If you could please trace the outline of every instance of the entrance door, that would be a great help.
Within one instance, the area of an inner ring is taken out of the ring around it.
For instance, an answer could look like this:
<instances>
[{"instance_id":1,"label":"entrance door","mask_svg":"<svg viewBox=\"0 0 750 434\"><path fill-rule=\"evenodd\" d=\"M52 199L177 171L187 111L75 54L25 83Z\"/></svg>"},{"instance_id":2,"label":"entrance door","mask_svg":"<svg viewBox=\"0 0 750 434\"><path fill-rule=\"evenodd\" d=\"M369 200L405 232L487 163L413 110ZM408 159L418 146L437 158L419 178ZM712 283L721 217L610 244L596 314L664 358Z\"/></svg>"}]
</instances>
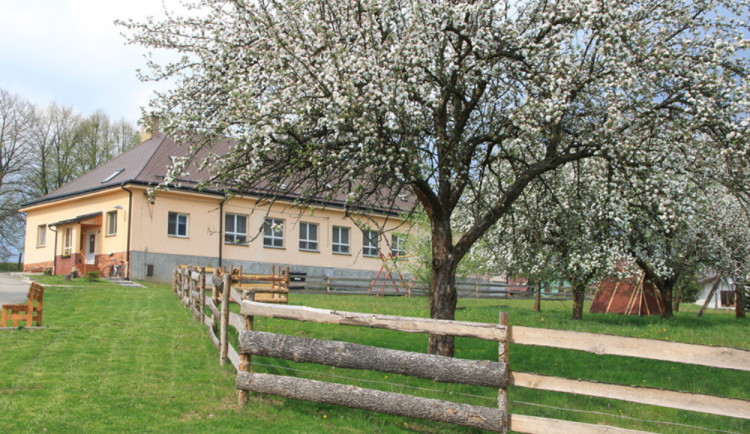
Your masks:
<instances>
[{"instance_id":1,"label":"entrance door","mask_svg":"<svg viewBox=\"0 0 750 434\"><path fill-rule=\"evenodd\" d=\"M86 264L96 264L97 242L97 230L87 232L86 237Z\"/></svg>"}]
</instances>

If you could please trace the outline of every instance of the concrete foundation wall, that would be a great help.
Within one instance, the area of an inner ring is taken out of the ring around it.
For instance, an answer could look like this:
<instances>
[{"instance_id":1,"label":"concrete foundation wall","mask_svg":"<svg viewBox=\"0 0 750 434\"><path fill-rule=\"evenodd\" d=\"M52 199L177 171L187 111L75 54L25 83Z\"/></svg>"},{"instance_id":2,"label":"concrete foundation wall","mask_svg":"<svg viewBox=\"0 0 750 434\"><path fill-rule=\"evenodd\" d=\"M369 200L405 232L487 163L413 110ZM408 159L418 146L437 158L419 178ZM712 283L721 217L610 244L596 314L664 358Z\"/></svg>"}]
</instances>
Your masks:
<instances>
[{"instance_id":1,"label":"concrete foundation wall","mask_svg":"<svg viewBox=\"0 0 750 434\"><path fill-rule=\"evenodd\" d=\"M162 282L168 283L172 281L172 273L175 267L180 264L197 266L214 267L219 266L218 258L188 255L180 255L135 251L131 251L131 279ZM371 270L361 270L346 268L334 268L311 266L290 265L290 271L307 273L308 275L338 277L351 277L372 278L376 272ZM245 274L270 274L272 265L280 265L285 266L289 264L242 261L233 260L229 261L223 261L222 265L226 267L232 266L237 267L242 267ZM153 265L153 276L147 276L148 266Z\"/></svg>"}]
</instances>

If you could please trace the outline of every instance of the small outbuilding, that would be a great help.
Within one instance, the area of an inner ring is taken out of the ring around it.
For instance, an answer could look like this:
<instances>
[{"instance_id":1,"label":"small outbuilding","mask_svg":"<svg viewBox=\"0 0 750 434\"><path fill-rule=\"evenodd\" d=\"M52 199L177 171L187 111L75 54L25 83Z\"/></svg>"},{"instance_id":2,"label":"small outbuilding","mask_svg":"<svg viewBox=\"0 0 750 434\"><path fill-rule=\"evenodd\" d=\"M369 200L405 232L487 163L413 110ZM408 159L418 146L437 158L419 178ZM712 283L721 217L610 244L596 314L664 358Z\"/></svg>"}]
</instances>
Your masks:
<instances>
[{"instance_id":1,"label":"small outbuilding","mask_svg":"<svg viewBox=\"0 0 750 434\"><path fill-rule=\"evenodd\" d=\"M615 313L633 315L659 315L664 311L661 302L660 293L652 283L645 279L645 273L641 272L628 278L620 279L615 278L604 280L599 284L590 309L590 313Z\"/></svg>"},{"instance_id":2,"label":"small outbuilding","mask_svg":"<svg viewBox=\"0 0 750 434\"><path fill-rule=\"evenodd\" d=\"M716 309L731 309L735 307L735 287L730 280L715 273L699 281L702 289L694 303L698 305Z\"/></svg>"}]
</instances>

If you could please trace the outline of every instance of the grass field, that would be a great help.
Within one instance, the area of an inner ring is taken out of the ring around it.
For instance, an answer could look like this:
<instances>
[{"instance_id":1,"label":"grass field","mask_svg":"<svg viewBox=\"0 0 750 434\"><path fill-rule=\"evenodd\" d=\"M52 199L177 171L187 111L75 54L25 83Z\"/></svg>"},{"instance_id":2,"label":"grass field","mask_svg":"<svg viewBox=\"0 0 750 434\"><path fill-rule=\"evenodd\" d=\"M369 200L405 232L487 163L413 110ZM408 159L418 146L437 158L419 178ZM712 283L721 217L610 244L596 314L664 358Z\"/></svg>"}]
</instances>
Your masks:
<instances>
[{"instance_id":1,"label":"grass field","mask_svg":"<svg viewBox=\"0 0 750 434\"><path fill-rule=\"evenodd\" d=\"M473 432L464 428L331 406L252 394L247 408L237 408L232 366L218 366L218 355L202 327L180 303L165 284L142 289L124 288L104 281L91 283L77 278L71 286L62 286L62 278L45 276L38 279L49 285L45 297L45 330L13 330L0 333L0 432L283 432L287 433L348 432ZM570 302L544 302L540 313L531 311L532 301L460 299L456 319L480 322L497 322L499 310L509 311L511 325L579 330L750 349L749 321L733 319L732 313L709 311L702 319L696 318L697 308L686 307L672 320L586 314L582 322L570 322ZM581 352L511 345L509 366L514 370L640 386L664 388L750 400L750 373L695 366L588 354ZM509 390L511 412L661 432L750 432L750 421L586 397L515 388ZM254 357L253 370L324 380L491 407L496 405L497 390L477 387L447 385L375 372L361 372ZM400 349L425 351L427 339L424 335L256 318L256 329L324 339L334 339ZM292 294L291 303L331 309L425 317L429 315L426 298L306 295ZM497 345L473 339L458 339L456 357L497 360Z\"/></svg>"}]
</instances>

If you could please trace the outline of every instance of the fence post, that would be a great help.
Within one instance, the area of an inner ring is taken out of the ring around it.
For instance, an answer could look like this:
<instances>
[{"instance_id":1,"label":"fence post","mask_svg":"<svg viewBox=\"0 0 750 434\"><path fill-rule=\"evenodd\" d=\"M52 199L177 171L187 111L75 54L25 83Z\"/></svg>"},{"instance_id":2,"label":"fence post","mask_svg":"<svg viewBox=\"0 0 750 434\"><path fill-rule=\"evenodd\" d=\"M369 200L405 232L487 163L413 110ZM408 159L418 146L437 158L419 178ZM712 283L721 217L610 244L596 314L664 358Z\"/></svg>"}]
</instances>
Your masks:
<instances>
[{"instance_id":1,"label":"fence post","mask_svg":"<svg viewBox=\"0 0 750 434\"><path fill-rule=\"evenodd\" d=\"M510 370L508 364L509 359L508 354L509 342L511 338L511 329L509 326L509 321L508 312L499 312L499 324L505 327L506 331L506 338L498 342L498 361L505 364L506 378L510 377ZM510 421L510 417L508 403L508 385L506 380L506 384L498 390L498 409L502 411L505 419L504 426L509 427Z\"/></svg>"},{"instance_id":2,"label":"fence post","mask_svg":"<svg viewBox=\"0 0 750 434\"><path fill-rule=\"evenodd\" d=\"M205 266L200 268L199 280L200 302L199 310L200 314L200 319L201 323L205 323L205 297L206 283L206 279Z\"/></svg>"},{"instance_id":3,"label":"fence post","mask_svg":"<svg viewBox=\"0 0 750 434\"><path fill-rule=\"evenodd\" d=\"M251 356L252 355L240 352L239 357L239 361L238 372L251 372ZM248 391L242 389L238 389L238 406L243 407L248 403ZM253 330L254 316L244 316L244 322L245 330ZM250 299L250 294L248 290L244 290L242 299L245 300ZM253 295L253 301L254 299L254 293Z\"/></svg>"},{"instance_id":4,"label":"fence post","mask_svg":"<svg viewBox=\"0 0 750 434\"><path fill-rule=\"evenodd\" d=\"M218 279L223 279L223 275L224 271L223 267L214 269L214 278L212 278L213 287L212 290L212 300L215 307L218 307L219 300L218 297L219 292L218 289L220 284Z\"/></svg>"},{"instance_id":5,"label":"fence post","mask_svg":"<svg viewBox=\"0 0 750 434\"><path fill-rule=\"evenodd\" d=\"M223 282L221 307L220 316L220 364L225 365L228 355L228 327L229 299L231 295L231 273L225 273Z\"/></svg>"}]
</instances>

